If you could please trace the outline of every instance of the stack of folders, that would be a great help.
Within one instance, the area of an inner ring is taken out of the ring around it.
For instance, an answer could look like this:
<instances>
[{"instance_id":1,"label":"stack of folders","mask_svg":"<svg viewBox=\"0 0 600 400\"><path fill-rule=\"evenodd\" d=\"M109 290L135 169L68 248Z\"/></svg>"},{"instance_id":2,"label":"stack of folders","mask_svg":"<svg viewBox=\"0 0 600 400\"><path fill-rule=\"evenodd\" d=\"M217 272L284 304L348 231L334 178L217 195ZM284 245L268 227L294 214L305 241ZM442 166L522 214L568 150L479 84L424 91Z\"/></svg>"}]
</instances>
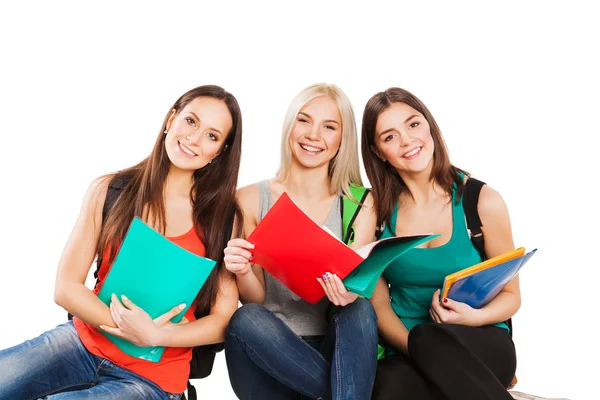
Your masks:
<instances>
[{"instance_id":1,"label":"stack of folders","mask_svg":"<svg viewBox=\"0 0 600 400\"><path fill-rule=\"evenodd\" d=\"M535 249L526 254L524 246L519 248L487 260L481 263L449 275L445 279L441 294L442 298L447 297L453 300L465 303L474 308L481 308L490 302L515 276L519 271L530 259L537 250Z\"/></svg>"}]
</instances>

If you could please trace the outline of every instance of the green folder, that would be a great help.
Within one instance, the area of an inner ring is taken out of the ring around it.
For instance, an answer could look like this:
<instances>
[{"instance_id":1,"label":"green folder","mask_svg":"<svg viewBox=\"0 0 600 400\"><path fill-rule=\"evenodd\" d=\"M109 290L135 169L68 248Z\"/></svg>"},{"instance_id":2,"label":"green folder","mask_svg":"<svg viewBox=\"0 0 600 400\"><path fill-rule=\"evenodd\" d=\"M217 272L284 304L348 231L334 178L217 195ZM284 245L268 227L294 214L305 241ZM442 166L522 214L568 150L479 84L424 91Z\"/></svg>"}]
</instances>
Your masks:
<instances>
[{"instance_id":1,"label":"green folder","mask_svg":"<svg viewBox=\"0 0 600 400\"><path fill-rule=\"evenodd\" d=\"M387 238L362 247L356 250L365 260L358 265L343 281L344 285L348 290L366 298L370 298L375 290L376 284L380 276L388 265L393 261L413 248L434 238L440 236L439 234L431 234L427 235L402 236Z\"/></svg>"},{"instance_id":2,"label":"green folder","mask_svg":"<svg viewBox=\"0 0 600 400\"><path fill-rule=\"evenodd\" d=\"M186 308L170 321L179 322L187 311L215 266L215 261L201 257L182 248L148 226L138 218L134 218L112 266L97 297L109 306L113 292L121 301L121 295L125 295L135 304L143 309L154 319L180 304L185 303ZM140 347L108 333L101 331L110 340L128 355L158 363L164 351L164 346Z\"/></svg>"}]
</instances>

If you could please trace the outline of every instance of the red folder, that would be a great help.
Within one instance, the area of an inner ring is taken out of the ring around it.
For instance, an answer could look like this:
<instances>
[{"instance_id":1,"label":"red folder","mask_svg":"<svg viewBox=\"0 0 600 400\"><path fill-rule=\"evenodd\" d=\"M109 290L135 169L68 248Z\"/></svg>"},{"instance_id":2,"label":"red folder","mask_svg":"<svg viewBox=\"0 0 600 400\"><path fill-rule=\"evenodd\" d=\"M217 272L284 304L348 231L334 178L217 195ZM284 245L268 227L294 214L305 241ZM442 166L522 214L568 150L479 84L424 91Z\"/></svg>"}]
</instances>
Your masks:
<instances>
[{"instance_id":1,"label":"red folder","mask_svg":"<svg viewBox=\"0 0 600 400\"><path fill-rule=\"evenodd\" d=\"M316 278L327 272L335 274L342 280L363 261L362 257L344 243L322 228L296 206L286 193L283 193L252 233L246 240L256 245L252 251L255 262L267 271L297 295L313 305L326 295Z\"/></svg>"}]
</instances>

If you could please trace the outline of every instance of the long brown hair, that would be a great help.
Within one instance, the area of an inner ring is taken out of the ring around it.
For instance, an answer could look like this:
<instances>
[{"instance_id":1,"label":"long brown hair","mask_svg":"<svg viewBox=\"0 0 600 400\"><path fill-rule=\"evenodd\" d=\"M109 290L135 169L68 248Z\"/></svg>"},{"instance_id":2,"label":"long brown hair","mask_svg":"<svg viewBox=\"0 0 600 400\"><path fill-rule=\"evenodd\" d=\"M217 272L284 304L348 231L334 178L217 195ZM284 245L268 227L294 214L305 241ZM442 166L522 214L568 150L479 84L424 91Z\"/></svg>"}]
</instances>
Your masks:
<instances>
[{"instance_id":1,"label":"long brown hair","mask_svg":"<svg viewBox=\"0 0 600 400\"><path fill-rule=\"evenodd\" d=\"M458 173L468 175L468 173L452 165L449 160L448 150L440 130L434 118L426 106L413 94L403 89L393 87L372 96L367 103L363 115L361 141L361 149L363 161L369 181L373 188L375 209L377 214L378 226L385 222L389 223L395 205L401 193L407 189L405 184L395 168L389 162L382 162L372 150L375 146L376 125L379 115L394 103L398 102L406 104L421 113L429 123L431 135L434 143L433 166L430 177L450 195L452 194L453 185L457 184L457 202L462 194L464 184Z\"/></svg>"},{"instance_id":2,"label":"long brown hair","mask_svg":"<svg viewBox=\"0 0 600 400\"><path fill-rule=\"evenodd\" d=\"M206 257L215 260L217 264L195 300L197 318L207 314L217 298L218 278L222 269L224 250L230 237L230 229L233 219L241 220L241 213L235 198L241 153L242 118L240 108L235 97L218 86L207 85L197 87L185 93L170 107L160 130L152 152L146 159L134 166L119 172L115 176L123 177L129 181L103 223L97 249L97 258L100 263L106 250L110 250L109 264L113 262L118 248L122 242L133 218L137 216L147 221L150 216L160 232L165 235L166 217L164 199L164 187L171 163L165 148L165 129L173 110L178 114L185 106L198 97L209 97L221 100L227 105L232 118L232 127L217 157L203 168L194 171L193 176L194 181L190 194L192 200L194 228L206 248Z\"/></svg>"}]
</instances>

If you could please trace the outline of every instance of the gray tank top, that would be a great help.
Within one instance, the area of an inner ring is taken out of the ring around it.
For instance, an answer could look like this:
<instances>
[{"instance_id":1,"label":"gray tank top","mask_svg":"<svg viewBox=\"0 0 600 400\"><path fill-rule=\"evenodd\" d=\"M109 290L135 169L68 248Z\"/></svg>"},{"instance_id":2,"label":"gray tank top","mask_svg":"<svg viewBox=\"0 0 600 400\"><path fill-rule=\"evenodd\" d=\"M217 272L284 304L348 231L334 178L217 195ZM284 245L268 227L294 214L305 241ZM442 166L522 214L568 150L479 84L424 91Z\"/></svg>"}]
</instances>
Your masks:
<instances>
[{"instance_id":1,"label":"gray tank top","mask_svg":"<svg viewBox=\"0 0 600 400\"><path fill-rule=\"evenodd\" d=\"M303 300L292 292L264 269L266 295L263 305L289 326L293 332L299 336L310 336L325 335L328 325L326 314L329 302L326 296L316 304L311 304ZM339 239L342 235L342 218L340 210L340 197L337 196L325 223L326 227L334 233ZM268 180L258 182L259 194L259 223L266 214L273 204L269 187Z\"/></svg>"}]
</instances>

